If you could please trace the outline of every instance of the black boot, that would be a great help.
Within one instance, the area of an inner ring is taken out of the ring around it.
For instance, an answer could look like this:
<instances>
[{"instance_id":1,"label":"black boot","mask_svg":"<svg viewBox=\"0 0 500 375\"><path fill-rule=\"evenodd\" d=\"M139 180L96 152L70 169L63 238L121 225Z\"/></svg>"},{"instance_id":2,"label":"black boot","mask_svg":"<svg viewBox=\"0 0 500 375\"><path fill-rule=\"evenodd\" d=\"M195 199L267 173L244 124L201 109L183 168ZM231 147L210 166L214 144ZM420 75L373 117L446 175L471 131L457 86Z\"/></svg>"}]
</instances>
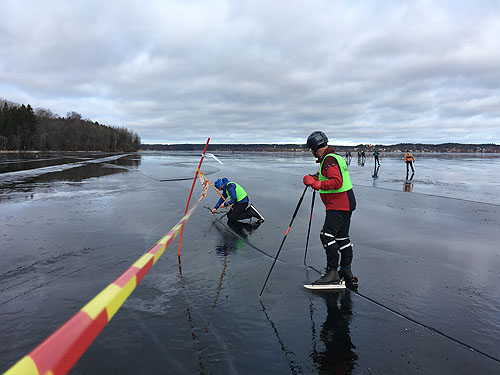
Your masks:
<instances>
[{"instance_id":1,"label":"black boot","mask_svg":"<svg viewBox=\"0 0 500 375\"><path fill-rule=\"evenodd\" d=\"M323 284L321 285L332 284L337 284L341 281L340 280L339 274L338 274L336 269L327 269L324 275L321 276L320 279L316 280L313 284L314 285Z\"/></svg>"},{"instance_id":2,"label":"black boot","mask_svg":"<svg viewBox=\"0 0 500 375\"><path fill-rule=\"evenodd\" d=\"M340 279L344 279L346 286L357 287L358 285L358 281L357 277L353 276L352 272L350 268L341 268L338 273L340 278Z\"/></svg>"},{"instance_id":3,"label":"black boot","mask_svg":"<svg viewBox=\"0 0 500 375\"><path fill-rule=\"evenodd\" d=\"M265 221L264 217L257 210L251 203L248 209L253 214L251 215L257 219L257 223L259 223L259 224Z\"/></svg>"}]
</instances>

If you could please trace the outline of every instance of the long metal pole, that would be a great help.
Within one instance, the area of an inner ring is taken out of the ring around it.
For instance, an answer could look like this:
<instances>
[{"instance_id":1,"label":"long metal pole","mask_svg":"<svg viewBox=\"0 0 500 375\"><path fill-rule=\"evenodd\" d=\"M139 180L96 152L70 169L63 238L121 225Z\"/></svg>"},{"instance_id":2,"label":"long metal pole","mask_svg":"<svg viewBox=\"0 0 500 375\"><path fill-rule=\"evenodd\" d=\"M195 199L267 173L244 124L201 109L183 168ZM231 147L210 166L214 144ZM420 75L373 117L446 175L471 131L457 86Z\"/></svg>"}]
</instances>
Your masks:
<instances>
[{"instance_id":1,"label":"long metal pole","mask_svg":"<svg viewBox=\"0 0 500 375\"><path fill-rule=\"evenodd\" d=\"M307 237L305 249L304 260L304 266L306 266L306 259L308 247L312 219L315 200L315 198L316 190L313 189L312 199L310 215L308 227Z\"/></svg>"},{"instance_id":2,"label":"long metal pole","mask_svg":"<svg viewBox=\"0 0 500 375\"><path fill-rule=\"evenodd\" d=\"M289 225L284 237L279 248L271 267L267 276L265 282L259 295L259 299L261 297L266 285L272 271L278 258L280 252L286 239L294 220L299 209L308 186L305 186L305 188L300 198L296 207Z\"/></svg>"},{"instance_id":3,"label":"long metal pole","mask_svg":"<svg viewBox=\"0 0 500 375\"><path fill-rule=\"evenodd\" d=\"M184 215L186 214L188 210L191 197L197 178L198 174L198 172L200 169L210 140L210 138L208 138L204 149L197 169L194 177L191 189L186 206L185 212ZM180 259L180 254L181 244L183 232L184 227L182 227L180 234L179 241L178 256Z\"/></svg>"}]
</instances>

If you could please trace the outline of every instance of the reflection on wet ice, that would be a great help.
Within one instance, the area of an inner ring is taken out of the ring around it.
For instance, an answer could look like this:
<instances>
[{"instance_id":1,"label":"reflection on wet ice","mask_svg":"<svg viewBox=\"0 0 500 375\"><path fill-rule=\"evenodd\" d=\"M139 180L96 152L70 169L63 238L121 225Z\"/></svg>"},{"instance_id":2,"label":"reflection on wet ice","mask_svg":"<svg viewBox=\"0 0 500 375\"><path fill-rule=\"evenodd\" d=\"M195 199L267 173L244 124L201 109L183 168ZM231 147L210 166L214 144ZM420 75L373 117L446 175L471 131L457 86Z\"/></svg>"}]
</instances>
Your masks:
<instances>
[{"instance_id":1,"label":"reflection on wet ice","mask_svg":"<svg viewBox=\"0 0 500 375\"><path fill-rule=\"evenodd\" d=\"M413 188L413 181L414 173L413 171L409 179L408 176L408 172L406 172L406 177L405 181L403 185L403 191L407 192L411 192Z\"/></svg>"},{"instance_id":2,"label":"reflection on wet ice","mask_svg":"<svg viewBox=\"0 0 500 375\"><path fill-rule=\"evenodd\" d=\"M141 163L141 159L140 155L119 155L93 154L88 157L82 155L77 159L73 157L59 157L39 160L35 162L5 162L5 164L0 164L0 169L3 173L0 176L0 201L23 198L27 198L32 199L39 189L43 187L53 189L55 188L54 182L64 181L67 182L81 182L88 179L102 177L110 175L129 172L130 168L135 169L139 167Z\"/></svg>"},{"instance_id":3,"label":"reflection on wet ice","mask_svg":"<svg viewBox=\"0 0 500 375\"><path fill-rule=\"evenodd\" d=\"M373 183L373 187L376 187L376 183L379 176L380 165L375 165L374 168L373 175L372 173Z\"/></svg>"},{"instance_id":4,"label":"reflection on wet ice","mask_svg":"<svg viewBox=\"0 0 500 375\"><path fill-rule=\"evenodd\" d=\"M358 355L355 351L356 347L351 340L350 331L350 325L352 317L352 305L351 292L347 290L341 292L337 291L324 293L317 293L310 299L309 310L311 325L311 338L309 356L319 374L337 374L344 375L351 374L357 364ZM285 342L280 332L279 326L267 311L263 301L259 300L262 310L274 333L292 374L304 373L296 354L290 347L291 342ZM317 319L323 321L318 335L316 323ZM319 315L325 310L320 305L323 301L326 306L326 316ZM316 298L319 294L320 298Z\"/></svg>"},{"instance_id":5,"label":"reflection on wet ice","mask_svg":"<svg viewBox=\"0 0 500 375\"><path fill-rule=\"evenodd\" d=\"M215 250L218 255L226 256L231 254L236 253L243 247L246 245L244 241L236 235L222 228L215 222L215 227L220 235L220 239L218 244L216 245Z\"/></svg>"},{"instance_id":6,"label":"reflection on wet ice","mask_svg":"<svg viewBox=\"0 0 500 375\"><path fill-rule=\"evenodd\" d=\"M222 227L221 226L219 221L214 221L214 225L220 235L220 240L219 244L215 248L217 254L225 256L226 255L237 253L247 244L243 239L247 239L251 234L255 230L259 227L260 224L254 224L237 222L233 222L227 221L227 224L235 233L230 232Z\"/></svg>"},{"instance_id":7,"label":"reflection on wet ice","mask_svg":"<svg viewBox=\"0 0 500 375\"><path fill-rule=\"evenodd\" d=\"M312 299L310 305L310 310L312 326L312 348L311 357L317 368L320 374L350 374L355 367L358 356L353 350L357 348L351 341L349 325L352 317L352 307L351 292L347 290L342 292L322 293L320 294L326 305L327 309L327 313L319 335L322 345L318 345L315 325L314 320L314 304Z\"/></svg>"}]
</instances>

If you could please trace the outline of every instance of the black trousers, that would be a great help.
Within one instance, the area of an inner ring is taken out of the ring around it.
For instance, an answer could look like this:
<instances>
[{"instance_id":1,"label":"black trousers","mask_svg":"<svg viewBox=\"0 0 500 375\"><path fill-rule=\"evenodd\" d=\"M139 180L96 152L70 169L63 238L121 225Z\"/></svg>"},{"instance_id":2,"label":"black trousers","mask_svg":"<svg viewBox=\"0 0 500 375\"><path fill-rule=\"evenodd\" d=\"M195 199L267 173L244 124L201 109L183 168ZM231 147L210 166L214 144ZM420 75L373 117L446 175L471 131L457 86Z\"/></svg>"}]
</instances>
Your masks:
<instances>
[{"instance_id":1,"label":"black trousers","mask_svg":"<svg viewBox=\"0 0 500 375\"><path fill-rule=\"evenodd\" d=\"M409 169L409 165L411 168L412 172L414 172L414 167L413 169L412 161L407 161L406 164L406 170L408 173Z\"/></svg>"},{"instance_id":2,"label":"black trousers","mask_svg":"<svg viewBox=\"0 0 500 375\"><path fill-rule=\"evenodd\" d=\"M351 266L353 255L352 246L350 242L349 231L352 212L350 211L327 210L324 225L320 237L326 252L327 262L327 269L337 269L339 262L339 252L341 255L341 259L340 266L343 267Z\"/></svg>"},{"instance_id":3,"label":"black trousers","mask_svg":"<svg viewBox=\"0 0 500 375\"><path fill-rule=\"evenodd\" d=\"M250 218L253 216L252 214L247 208L249 202L245 202L241 202L235 203L232 207L234 208L228 212L227 217L228 217L228 221L233 222L245 219Z\"/></svg>"}]
</instances>

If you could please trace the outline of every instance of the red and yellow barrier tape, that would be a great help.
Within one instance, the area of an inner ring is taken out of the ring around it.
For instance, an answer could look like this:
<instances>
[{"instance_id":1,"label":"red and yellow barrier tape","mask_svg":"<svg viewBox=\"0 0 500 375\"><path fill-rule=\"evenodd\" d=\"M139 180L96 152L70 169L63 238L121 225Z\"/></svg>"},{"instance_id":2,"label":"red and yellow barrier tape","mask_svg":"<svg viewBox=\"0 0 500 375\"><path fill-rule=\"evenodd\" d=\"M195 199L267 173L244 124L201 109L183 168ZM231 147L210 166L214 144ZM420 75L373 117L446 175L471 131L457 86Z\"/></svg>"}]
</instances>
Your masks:
<instances>
[{"instance_id":1,"label":"red and yellow barrier tape","mask_svg":"<svg viewBox=\"0 0 500 375\"><path fill-rule=\"evenodd\" d=\"M11 367L4 375L62 375L68 372L122 305L146 274L157 261L175 238L208 192L208 181L203 175L199 175L202 186L202 191L198 200L179 222L148 251L114 281L104 289L63 325L31 352Z\"/></svg>"},{"instance_id":2,"label":"red and yellow barrier tape","mask_svg":"<svg viewBox=\"0 0 500 375\"><path fill-rule=\"evenodd\" d=\"M207 182L219 195L228 206L231 209L229 210L233 210L233 208L220 192L219 189L217 189L207 178L206 180ZM201 176L205 178L204 174L198 169L198 172Z\"/></svg>"}]
</instances>

